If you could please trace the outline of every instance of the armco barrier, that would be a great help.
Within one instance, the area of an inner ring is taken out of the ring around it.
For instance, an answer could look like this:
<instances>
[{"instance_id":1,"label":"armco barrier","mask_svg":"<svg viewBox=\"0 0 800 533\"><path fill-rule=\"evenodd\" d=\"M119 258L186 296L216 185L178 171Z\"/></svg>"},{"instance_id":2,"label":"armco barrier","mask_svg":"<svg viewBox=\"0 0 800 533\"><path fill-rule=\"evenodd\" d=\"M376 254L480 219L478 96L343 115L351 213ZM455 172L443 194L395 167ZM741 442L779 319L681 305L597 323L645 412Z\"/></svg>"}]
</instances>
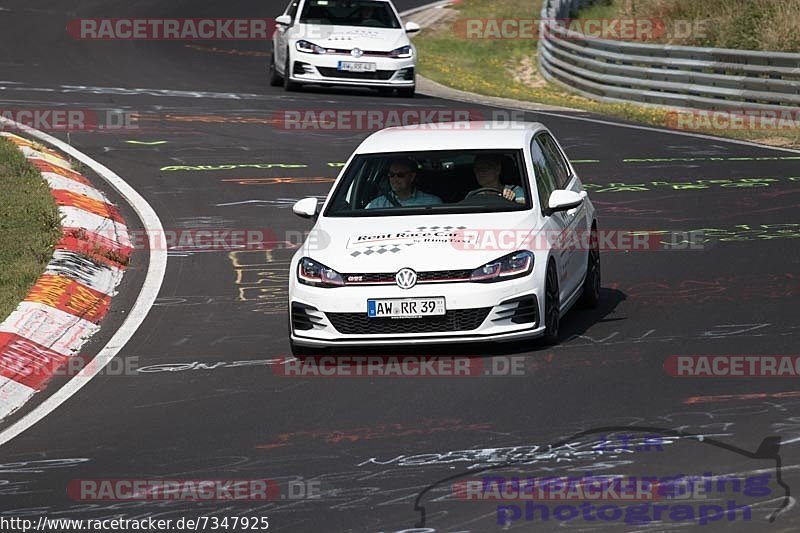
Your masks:
<instances>
[{"instance_id":1,"label":"armco barrier","mask_svg":"<svg viewBox=\"0 0 800 533\"><path fill-rule=\"evenodd\" d=\"M575 15L579 9L591 4L593 0L545 0L541 15L538 50L540 71L545 78L564 85L596 100L634 102L674 107L698 108L713 110L783 110L800 107L800 54L649 44L595 38L567 29L561 21Z\"/></svg>"}]
</instances>

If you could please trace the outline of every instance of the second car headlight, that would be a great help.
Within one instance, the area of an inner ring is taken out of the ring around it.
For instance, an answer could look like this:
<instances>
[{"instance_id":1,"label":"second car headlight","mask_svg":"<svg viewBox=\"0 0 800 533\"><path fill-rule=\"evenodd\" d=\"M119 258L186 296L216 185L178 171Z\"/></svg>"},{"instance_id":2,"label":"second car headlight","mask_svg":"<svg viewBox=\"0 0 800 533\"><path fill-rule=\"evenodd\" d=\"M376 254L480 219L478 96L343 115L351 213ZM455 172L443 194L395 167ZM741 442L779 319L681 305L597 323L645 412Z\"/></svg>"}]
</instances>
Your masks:
<instances>
[{"instance_id":1,"label":"second car headlight","mask_svg":"<svg viewBox=\"0 0 800 533\"><path fill-rule=\"evenodd\" d=\"M529 251L518 251L500 258L474 270L470 276L470 281L485 282L489 282L502 281L524 276L528 274L532 271L534 262L534 254Z\"/></svg>"},{"instance_id":2,"label":"second car headlight","mask_svg":"<svg viewBox=\"0 0 800 533\"><path fill-rule=\"evenodd\" d=\"M334 270L318 262L304 256L300 261L298 265L298 282L308 285L320 287L335 287L344 285L344 280L340 274Z\"/></svg>"},{"instance_id":3,"label":"second car headlight","mask_svg":"<svg viewBox=\"0 0 800 533\"><path fill-rule=\"evenodd\" d=\"M300 40L296 42L296 50L307 53L318 54L324 54L328 51L324 48L311 42L304 40Z\"/></svg>"},{"instance_id":4,"label":"second car headlight","mask_svg":"<svg viewBox=\"0 0 800 533\"><path fill-rule=\"evenodd\" d=\"M409 58L413 56L413 51L410 45L408 45L392 50L389 54L389 56L395 58Z\"/></svg>"}]
</instances>

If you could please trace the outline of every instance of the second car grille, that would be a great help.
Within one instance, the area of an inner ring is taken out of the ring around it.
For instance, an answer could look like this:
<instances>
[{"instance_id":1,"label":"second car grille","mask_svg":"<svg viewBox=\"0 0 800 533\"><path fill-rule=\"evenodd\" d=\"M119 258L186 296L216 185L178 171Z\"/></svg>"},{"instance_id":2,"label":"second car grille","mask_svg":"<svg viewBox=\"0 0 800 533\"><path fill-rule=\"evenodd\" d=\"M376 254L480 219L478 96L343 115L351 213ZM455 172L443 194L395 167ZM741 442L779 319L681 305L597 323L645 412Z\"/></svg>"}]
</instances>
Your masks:
<instances>
[{"instance_id":1,"label":"second car grille","mask_svg":"<svg viewBox=\"0 0 800 533\"><path fill-rule=\"evenodd\" d=\"M455 310L448 310L444 316L399 319L383 318L370 318L364 313L326 313L327 317L338 332L345 334L406 334L467 331L477 329L489 314L491 307L482 308Z\"/></svg>"},{"instance_id":2,"label":"second car grille","mask_svg":"<svg viewBox=\"0 0 800 533\"><path fill-rule=\"evenodd\" d=\"M322 76L349 79L357 79L388 80L396 72L393 70L378 70L374 72L361 72L341 71L335 68L329 67L316 67Z\"/></svg>"}]
</instances>

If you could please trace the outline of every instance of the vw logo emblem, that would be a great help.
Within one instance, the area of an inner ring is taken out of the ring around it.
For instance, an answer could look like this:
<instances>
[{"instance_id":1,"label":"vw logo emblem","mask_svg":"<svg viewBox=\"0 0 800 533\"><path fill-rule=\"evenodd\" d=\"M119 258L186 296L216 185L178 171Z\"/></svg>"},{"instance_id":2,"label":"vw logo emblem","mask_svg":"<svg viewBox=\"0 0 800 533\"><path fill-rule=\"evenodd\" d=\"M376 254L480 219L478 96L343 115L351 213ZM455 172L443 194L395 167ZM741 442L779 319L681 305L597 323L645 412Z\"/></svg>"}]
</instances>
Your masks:
<instances>
[{"instance_id":1,"label":"vw logo emblem","mask_svg":"<svg viewBox=\"0 0 800 533\"><path fill-rule=\"evenodd\" d=\"M404 268L397 272L395 278L397 286L403 289L409 289L416 285L417 279L417 273L413 270L409 268Z\"/></svg>"},{"instance_id":2,"label":"vw logo emblem","mask_svg":"<svg viewBox=\"0 0 800 533\"><path fill-rule=\"evenodd\" d=\"M355 48L351 50L351 54L352 56L357 58L362 56L363 55L363 51L359 48Z\"/></svg>"}]
</instances>

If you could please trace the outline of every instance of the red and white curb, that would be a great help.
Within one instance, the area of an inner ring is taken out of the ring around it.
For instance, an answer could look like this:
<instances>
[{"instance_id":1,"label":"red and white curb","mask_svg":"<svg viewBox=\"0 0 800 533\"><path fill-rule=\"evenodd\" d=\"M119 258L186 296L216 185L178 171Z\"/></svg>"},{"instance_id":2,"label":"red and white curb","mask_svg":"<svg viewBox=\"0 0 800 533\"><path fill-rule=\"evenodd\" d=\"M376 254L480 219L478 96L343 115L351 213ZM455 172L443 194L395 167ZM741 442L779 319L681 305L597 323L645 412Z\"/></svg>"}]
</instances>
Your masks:
<instances>
[{"instance_id":1,"label":"red and white curb","mask_svg":"<svg viewBox=\"0 0 800 533\"><path fill-rule=\"evenodd\" d=\"M56 151L14 134L0 131L2 136L16 145L30 163L37 167L49 185L62 219L62 237L56 245L53 257L26 297L0 326L0 419L5 418L25 404L34 394L44 389L54 374L80 352L83 345L98 331L129 260L132 249L127 227L117 208L81 174L72 170L70 163Z\"/></svg>"},{"instance_id":2,"label":"red and white curb","mask_svg":"<svg viewBox=\"0 0 800 533\"><path fill-rule=\"evenodd\" d=\"M148 260L143 282L134 302L122 323L88 365L82 368L75 376L14 422L0 431L0 446L12 440L52 413L84 387L114 359L135 334L148 315L158 295L165 276L167 264L167 251L157 243L164 232L160 219L148 202L122 178L112 170L58 138L0 116L0 126L20 132L53 148L88 167L119 194L135 213L148 236ZM54 155L63 160L58 154L48 149L36 150L48 156L39 164L42 171L57 174L61 178L67 178L81 183L77 173L58 165L58 160L47 160ZM93 243L98 240L79 231L69 235L65 234L62 240L63 247L55 253L62 259L68 259L82 240L89 240ZM93 220L95 229L117 228L118 222L106 227L87 212L83 220ZM62 212L76 220L80 217L70 204L61 207ZM68 266L63 262L58 264L51 264L53 273ZM109 249L114 248L113 239L99 242ZM100 287L106 286L99 276L90 277ZM120 245L116 253L124 253L126 247L123 241L116 240ZM68 325L77 321L67 312L66 320ZM7 391L11 397L17 389L14 384ZM117 256L109 251L104 257L111 260ZM105 232L96 235L100 238L107 236ZM68 217L61 224L71 223ZM58 340L64 342L64 337L56 336ZM62 183L58 178L51 176L53 180ZM113 267L110 276L113 281ZM81 184L91 187L88 182ZM72 192L80 192L79 187Z\"/></svg>"}]
</instances>

